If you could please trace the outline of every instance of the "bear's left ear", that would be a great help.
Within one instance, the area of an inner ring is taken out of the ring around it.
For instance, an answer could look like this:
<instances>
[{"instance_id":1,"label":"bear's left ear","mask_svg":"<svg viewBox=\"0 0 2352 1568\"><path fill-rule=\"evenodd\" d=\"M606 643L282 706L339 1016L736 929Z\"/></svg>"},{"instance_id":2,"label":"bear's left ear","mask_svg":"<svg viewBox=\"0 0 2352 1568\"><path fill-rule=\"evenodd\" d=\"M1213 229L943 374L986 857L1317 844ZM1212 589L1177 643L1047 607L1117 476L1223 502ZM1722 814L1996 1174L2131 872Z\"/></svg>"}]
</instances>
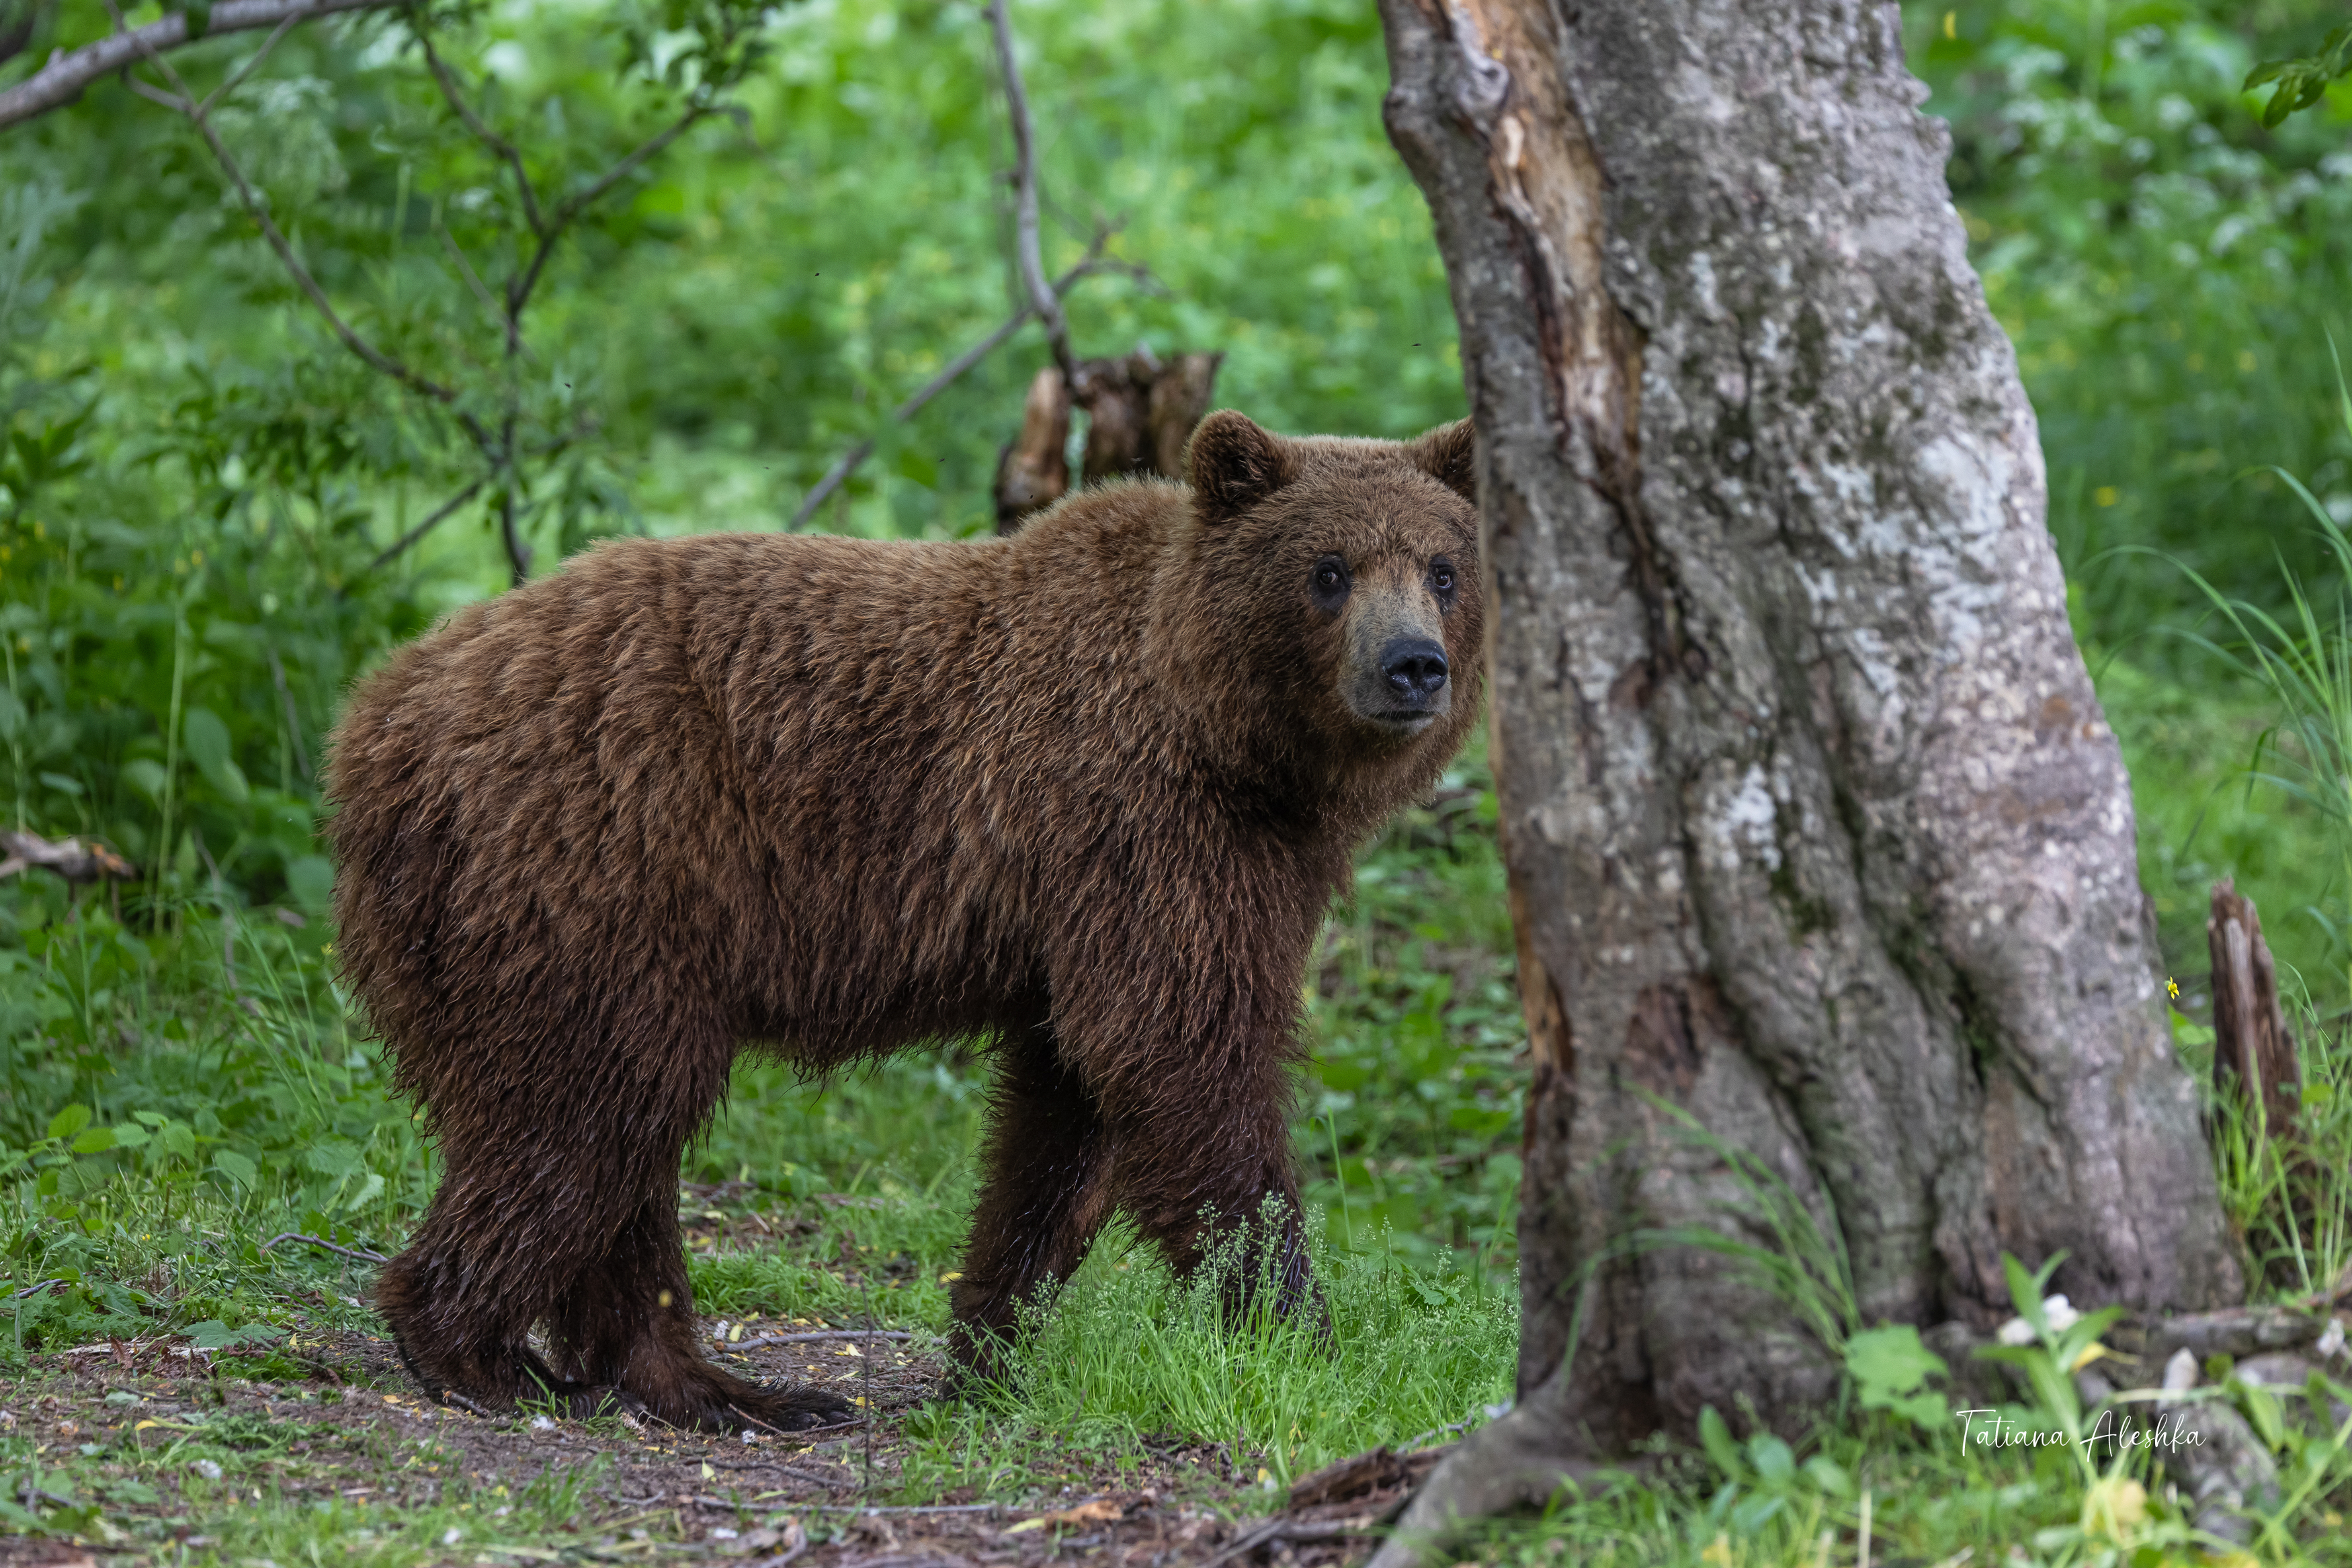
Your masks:
<instances>
[{"instance_id":1,"label":"bear's left ear","mask_svg":"<svg viewBox=\"0 0 2352 1568\"><path fill-rule=\"evenodd\" d=\"M1187 454L1187 479L1202 501L1204 514L1214 520L1236 516L1279 487L1289 476L1289 465L1279 439L1234 410L1221 410L1206 417L1192 434Z\"/></svg>"},{"instance_id":2,"label":"bear's left ear","mask_svg":"<svg viewBox=\"0 0 2352 1568\"><path fill-rule=\"evenodd\" d=\"M1475 506L1475 434L1471 420L1465 419L1431 430L1407 444L1406 449L1414 465Z\"/></svg>"}]
</instances>

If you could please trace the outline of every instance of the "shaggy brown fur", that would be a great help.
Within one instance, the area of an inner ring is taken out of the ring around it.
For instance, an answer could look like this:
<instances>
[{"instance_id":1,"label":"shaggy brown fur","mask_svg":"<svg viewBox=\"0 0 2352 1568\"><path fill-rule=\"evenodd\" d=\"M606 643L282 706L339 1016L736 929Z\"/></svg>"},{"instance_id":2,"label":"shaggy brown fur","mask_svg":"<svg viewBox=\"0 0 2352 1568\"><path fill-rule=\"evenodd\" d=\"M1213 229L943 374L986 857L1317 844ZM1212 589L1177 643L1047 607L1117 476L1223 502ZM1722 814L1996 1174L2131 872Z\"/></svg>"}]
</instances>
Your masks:
<instances>
[{"instance_id":1,"label":"shaggy brown fur","mask_svg":"<svg viewBox=\"0 0 2352 1568\"><path fill-rule=\"evenodd\" d=\"M447 1174L409 1247L384 1270L377 1299L419 1381L489 1406L551 1390L622 1393L675 1424L803 1426L844 1407L827 1393L746 1385L699 1356L674 1207L679 1161L747 1045L816 1072L916 1042L984 1035L997 1064L983 1184L954 1305L962 1360L984 1358L1025 1291L1073 1270L1118 1206L1181 1267L1202 1257L1203 1211L1236 1219L1274 1193L1297 1205L1286 1127L1303 971L1353 846L1454 756L1478 706L1481 602L1466 423L1412 443L1276 438L1230 412L1202 423L1184 485L1117 483L1071 497L1005 541L921 544L739 534L601 545L551 578L462 612L359 687L334 741L331 779L341 964L438 1141ZM1311 1290L1295 1234L1277 1260L1286 1307Z\"/></svg>"}]
</instances>

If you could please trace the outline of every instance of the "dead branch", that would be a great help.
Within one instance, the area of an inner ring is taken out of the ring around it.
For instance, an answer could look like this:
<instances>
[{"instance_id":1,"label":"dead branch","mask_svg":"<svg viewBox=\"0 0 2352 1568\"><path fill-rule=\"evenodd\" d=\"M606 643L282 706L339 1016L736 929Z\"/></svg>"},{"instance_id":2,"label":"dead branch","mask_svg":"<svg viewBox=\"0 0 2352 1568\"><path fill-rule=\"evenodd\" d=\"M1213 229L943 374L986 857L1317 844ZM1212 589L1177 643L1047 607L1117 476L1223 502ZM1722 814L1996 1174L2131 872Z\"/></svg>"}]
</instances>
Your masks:
<instances>
[{"instance_id":1,"label":"dead branch","mask_svg":"<svg viewBox=\"0 0 2352 1568\"><path fill-rule=\"evenodd\" d=\"M56 52L34 76L0 93L0 129L73 102L89 85L134 62L190 43L186 13L176 11L136 30L123 30L74 50ZM204 37L268 27L280 27L335 14L404 5L410 0L222 0L212 8Z\"/></svg>"},{"instance_id":2,"label":"dead branch","mask_svg":"<svg viewBox=\"0 0 2352 1568\"><path fill-rule=\"evenodd\" d=\"M923 387L891 412L889 418L893 423L907 423L936 396L1010 338L1035 314L1034 308L1024 305L988 335L963 351ZM875 450L876 439L867 436L845 452L804 497L786 527L786 531L797 531L818 508ZM1099 271L1118 270L1131 273L1140 270L1128 264L1105 261L1099 254L1114 231L1108 230L1097 235L1087 256L1050 286L1056 299L1078 281Z\"/></svg>"},{"instance_id":3,"label":"dead branch","mask_svg":"<svg viewBox=\"0 0 2352 1568\"><path fill-rule=\"evenodd\" d=\"M2232 879L2226 877L2212 886L2208 932L2212 968L2212 1002L2215 1036L2214 1082L2217 1092L2250 1103L2261 1117L2263 1135L2284 1145L2296 1140L2301 1080L2297 1052L2279 1001L2273 958L2263 936L2254 902L2235 891Z\"/></svg>"},{"instance_id":4,"label":"dead branch","mask_svg":"<svg viewBox=\"0 0 2352 1568\"><path fill-rule=\"evenodd\" d=\"M0 879L34 868L50 870L73 884L102 880L136 881L138 873L132 865L110 849L93 841L86 844L77 836L51 842L32 832L0 831Z\"/></svg>"},{"instance_id":5,"label":"dead branch","mask_svg":"<svg viewBox=\"0 0 2352 1568\"><path fill-rule=\"evenodd\" d=\"M1039 199L1033 128L1005 0L990 0L988 16L995 40L1015 148L1016 257L1028 305L1044 324L1056 362L1074 392L1083 400L1086 390L1083 373L1071 347L1066 320L1061 310L1058 293L1049 286L1044 270L1039 235Z\"/></svg>"},{"instance_id":6,"label":"dead branch","mask_svg":"<svg viewBox=\"0 0 2352 1568\"><path fill-rule=\"evenodd\" d=\"M1026 517L1052 504L1068 491L1070 476L1066 451L1070 429L1071 399L1066 380L1058 368L1050 365L1039 369L1025 397L1020 434L1001 453L993 491L996 507L996 532L1003 537L1016 531Z\"/></svg>"}]
</instances>

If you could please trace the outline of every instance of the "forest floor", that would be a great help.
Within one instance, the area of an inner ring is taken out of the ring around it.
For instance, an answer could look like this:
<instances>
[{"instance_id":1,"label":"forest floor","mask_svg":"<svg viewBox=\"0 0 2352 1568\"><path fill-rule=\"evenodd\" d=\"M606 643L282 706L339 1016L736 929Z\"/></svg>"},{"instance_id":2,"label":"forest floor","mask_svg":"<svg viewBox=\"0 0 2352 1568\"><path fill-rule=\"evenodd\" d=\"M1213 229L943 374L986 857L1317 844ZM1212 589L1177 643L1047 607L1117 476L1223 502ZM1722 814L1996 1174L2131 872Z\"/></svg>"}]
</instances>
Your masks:
<instances>
[{"instance_id":1,"label":"forest floor","mask_svg":"<svg viewBox=\"0 0 2352 1568\"><path fill-rule=\"evenodd\" d=\"M385 1338L344 1329L299 1330L268 1352L204 1352L177 1336L108 1342L34 1357L31 1374L0 1387L0 1425L36 1441L40 1473L26 1481L57 1506L104 1508L97 1541L0 1538L0 1564L71 1564L124 1556L170 1561L219 1547L223 1557L255 1563L294 1560L249 1554L274 1544L315 1559L320 1541L372 1539L408 1563L622 1563L687 1557L860 1568L962 1562L1023 1565L1078 1558L1135 1564L1340 1561L1441 1450L1353 1468L1332 1485L1298 1488L1294 1511L1264 1521L1265 1491L1239 1479L1230 1444L1147 1444L1141 1466L1073 1448L1034 1472L1034 1494L1020 1501L971 1501L969 1485L926 1505L882 1501L901 1494L910 1452L902 1418L933 1396L942 1368L935 1350L884 1342L757 1347L720 1358L763 1379L839 1382L856 1388L872 1418L789 1437L715 1437L610 1415L580 1421L525 1413L482 1416L421 1398Z\"/></svg>"}]
</instances>

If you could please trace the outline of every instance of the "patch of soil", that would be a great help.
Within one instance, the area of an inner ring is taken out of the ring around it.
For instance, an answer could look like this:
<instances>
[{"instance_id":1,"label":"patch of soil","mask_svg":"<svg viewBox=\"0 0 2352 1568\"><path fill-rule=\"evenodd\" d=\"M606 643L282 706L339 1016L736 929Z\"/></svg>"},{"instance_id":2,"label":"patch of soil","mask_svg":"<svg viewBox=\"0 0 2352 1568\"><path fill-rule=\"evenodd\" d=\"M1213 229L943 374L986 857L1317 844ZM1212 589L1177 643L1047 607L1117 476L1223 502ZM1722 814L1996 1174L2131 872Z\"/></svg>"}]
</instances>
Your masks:
<instances>
[{"instance_id":1,"label":"patch of soil","mask_svg":"<svg viewBox=\"0 0 2352 1568\"><path fill-rule=\"evenodd\" d=\"M447 1563L639 1562L648 1551L742 1561L749 1568L905 1568L951 1563L1033 1565L1074 1558L1131 1565L1328 1564L1363 1554L1366 1531L1392 1514L1435 1457L1374 1452L1301 1480L1287 1513L1234 1519L1239 1492L1220 1481L1233 1458L1212 1446L1149 1446L1141 1469L1073 1449L1053 1461L1058 1490L1020 1507L955 1497L916 1507L878 1502L900 1491L907 1446L899 1424L939 1386L937 1353L913 1342L761 1343L756 1332L709 1347L719 1361L762 1378L824 1382L861 1403L872 1419L813 1433L747 1438L683 1432L617 1414L583 1421L520 1415L479 1416L427 1403L405 1378L389 1341L359 1333L299 1331L267 1352L208 1354L169 1338L111 1343L36 1357L33 1375L0 1385L0 1427L39 1446L36 1465L66 1465L88 1490L134 1476L155 1494L152 1503L110 1498L100 1539L0 1537L0 1568L86 1568L156 1554L184 1563L226 1505L216 1490L199 1506L181 1490L186 1467L149 1463L190 1437L253 1452L254 1468L239 1474L293 1503L344 1500L398 1510L433 1505L461 1477L477 1497L588 1467L566 1528L521 1554L478 1556L471 1544L447 1554Z\"/></svg>"}]
</instances>

